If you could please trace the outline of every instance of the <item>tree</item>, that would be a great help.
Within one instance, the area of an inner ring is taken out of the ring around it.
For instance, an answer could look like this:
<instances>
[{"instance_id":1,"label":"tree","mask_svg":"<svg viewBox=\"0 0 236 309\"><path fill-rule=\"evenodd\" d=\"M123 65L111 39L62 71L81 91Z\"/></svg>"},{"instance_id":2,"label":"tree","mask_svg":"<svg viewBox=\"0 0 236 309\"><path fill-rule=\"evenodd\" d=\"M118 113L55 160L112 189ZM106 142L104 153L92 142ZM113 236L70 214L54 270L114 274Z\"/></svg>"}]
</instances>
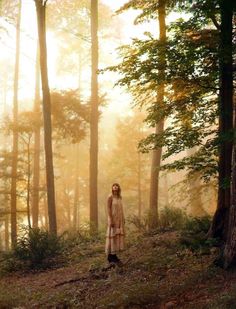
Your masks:
<instances>
[{"instance_id":1,"label":"tree","mask_svg":"<svg viewBox=\"0 0 236 309\"><path fill-rule=\"evenodd\" d=\"M159 66L157 70L157 76L158 82L154 91L156 90L157 94L156 100L154 104L156 109L161 108L164 104L165 80L166 54L166 20L166 0L152 1L141 1L131 0L119 10L122 11L131 7L137 9L142 9L142 12L135 21L141 21L145 18L150 18L151 15L152 19L158 12L159 34L159 39L158 41L161 47L158 51L157 56L159 60ZM150 211L149 218L149 228L152 229L157 227L158 221L158 208L159 186L159 175L161 163L162 147L158 147L152 151L152 158L151 169L150 186L149 207ZM155 134L162 134L164 129L164 118L160 118L155 121Z\"/></svg>"},{"instance_id":2,"label":"tree","mask_svg":"<svg viewBox=\"0 0 236 309\"><path fill-rule=\"evenodd\" d=\"M31 183L32 171L32 157L33 153L32 140L33 135L37 128L41 128L41 122L39 117L38 119L38 113L33 111L34 112L21 112L19 115L17 129L19 137L20 142L19 147L19 169L20 167L19 176L19 183L21 186L21 191L19 195L26 199L27 219L29 228L33 227L32 226L31 221L31 208L32 210L32 220L34 217L34 208L30 205L31 197L31 191L33 196L32 187ZM32 199L33 204L33 198Z\"/></svg>"},{"instance_id":3,"label":"tree","mask_svg":"<svg viewBox=\"0 0 236 309\"><path fill-rule=\"evenodd\" d=\"M51 93L53 126L53 138L56 147L54 151L57 187L58 224L64 227L62 231L67 227L72 229L72 216L73 218L73 229L75 229L78 224L78 219L79 189L79 169L78 160L81 159L82 154L78 152L81 143L86 137L88 126L90 111L90 106L80 99L80 90L66 90L68 91L53 92Z\"/></svg>"},{"instance_id":4,"label":"tree","mask_svg":"<svg viewBox=\"0 0 236 309\"><path fill-rule=\"evenodd\" d=\"M40 170L40 125L39 125L35 127L34 138L34 155L33 176L33 182L32 203L32 224L33 228L37 228L38 226L39 208L39 192ZM36 60L35 81L35 90L34 107L34 111L37 115L39 119L41 118L40 103L40 78L39 57L39 50L37 45Z\"/></svg>"},{"instance_id":5,"label":"tree","mask_svg":"<svg viewBox=\"0 0 236 309\"><path fill-rule=\"evenodd\" d=\"M187 20L179 19L168 27L169 36L166 45L166 68L164 76L158 75L162 68L160 55L163 45L150 34L143 40L134 39L131 46L125 46L121 49L122 57L122 63L110 69L118 72L123 75L117 84L127 87L133 94L137 104L146 105L148 114L146 121L152 126L164 119L169 119L163 133L155 133L150 135L139 144L143 151L151 151L165 146L165 152L162 156L163 160L179 154L178 159L173 162L163 164L162 168L177 170L183 169L200 174L206 181L217 175L218 146L220 142L216 128L218 113L218 99L217 95L219 78L218 69L218 37L219 31L214 26L218 19L218 7L211 1L206 1L199 3L184 2L177 8L189 13ZM143 13L138 17L138 21L146 16L155 16L159 3L155 1L140 1L132 0L123 9L135 6L143 9ZM155 104L155 91L161 83L165 84L167 90L165 94L165 104L159 105ZM194 154L186 157L186 150L195 148L199 149ZM172 3L168 2L168 7Z\"/></svg>"},{"instance_id":6,"label":"tree","mask_svg":"<svg viewBox=\"0 0 236 309\"><path fill-rule=\"evenodd\" d=\"M39 46L40 52L40 60L41 80L42 84L43 104L44 133L45 160L46 164L46 171L47 193L48 206L49 228L49 233L57 234L56 208L55 201L54 175L53 161L52 142L52 137L51 114L51 102L49 85L48 81L47 58L46 32L46 25L45 20L46 8L47 0L35 0L36 10L37 14L38 28Z\"/></svg>"},{"instance_id":7,"label":"tree","mask_svg":"<svg viewBox=\"0 0 236 309\"><path fill-rule=\"evenodd\" d=\"M98 206L97 189L98 167L98 119L99 115L98 110L98 79L97 75L98 67L98 38L97 34L98 28L98 0L91 0L91 59L92 63L91 86L91 104L90 127L90 167L89 171L90 179L89 189L90 203L90 216L91 228L97 230L98 226Z\"/></svg>"},{"instance_id":8,"label":"tree","mask_svg":"<svg viewBox=\"0 0 236 309\"><path fill-rule=\"evenodd\" d=\"M217 237L226 240L229 220L229 212L231 201L231 190L230 185L231 181L232 159L232 153L233 113L233 79L232 74L233 70L232 51L232 38L233 2L231 1L225 2L220 0L219 3L220 7L221 23L219 27L220 31L219 60L219 71L220 75L219 80L220 87L219 94L219 136L220 142L219 146L218 185L218 199L217 208L213 218L211 228L208 234L212 237Z\"/></svg>"},{"instance_id":9,"label":"tree","mask_svg":"<svg viewBox=\"0 0 236 309\"><path fill-rule=\"evenodd\" d=\"M158 77L161 81L157 88L157 105L161 107L164 103L164 97L165 87L164 82L165 76L166 58L165 54L166 42L166 0L159 0L158 12L159 34L159 41L162 47L159 51L159 66ZM151 169L150 192L150 198L149 207L150 209L149 226L151 229L156 228L158 224L158 213L159 181L159 174L161 163L162 147L158 147L157 149L153 150L152 159ZM162 119L156 123L156 134L162 134L164 129L164 119Z\"/></svg>"},{"instance_id":10,"label":"tree","mask_svg":"<svg viewBox=\"0 0 236 309\"><path fill-rule=\"evenodd\" d=\"M17 238L17 196L16 192L17 188L17 174L18 152L18 135L17 130L13 130L13 137L12 160L12 169L11 173L12 177L11 184L11 238L12 246L14 246L16 242ZM16 26L16 48L14 82L14 87L13 110L13 119L15 126L17 126L18 114L18 92L19 72L20 50L20 36L21 14L21 0L20 0L18 8L18 14Z\"/></svg>"},{"instance_id":11,"label":"tree","mask_svg":"<svg viewBox=\"0 0 236 309\"><path fill-rule=\"evenodd\" d=\"M222 127L227 118L230 118L232 114L233 98L233 45L232 41L233 37L233 14L236 10L236 6L233 2L227 3L220 1L221 19L221 37L220 35L221 43L221 64L220 62L221 78L220 90L222 113L223 111L222 120ZM226 242L223 254L223 264L226 269L236 265L236 239L235 237L236 221L236 152L235 133L236 117L234 114L234 137L233 142L232 169L231 191L230 202L230 206L228 210L227 204L218 204L218 213L223 211L224 217L220 220L224 219L222 231L227 234ZM231 139L229 145L222 144L226 151L231 149ZM214 219L218 221L219 214L216 212ZM227 165L226 161L223 171L227 173ZM229 193L225 193L225 202L228 202L227 198ZM227 209L220 209L219 206L223 207Z\"/></svg>"},{"instance_id":12,"label":"tree","mask_svg":"<svg viewBox=\"0 0 236 309\"><path fill-rule=\"evenodd\" d=\"M80 169L79 162L79 144L76 144L75 161L75 174L74 189L74 193L73 212L73 229L76 231L79 225L79 167Z\"/></svg>"}]
</instances>

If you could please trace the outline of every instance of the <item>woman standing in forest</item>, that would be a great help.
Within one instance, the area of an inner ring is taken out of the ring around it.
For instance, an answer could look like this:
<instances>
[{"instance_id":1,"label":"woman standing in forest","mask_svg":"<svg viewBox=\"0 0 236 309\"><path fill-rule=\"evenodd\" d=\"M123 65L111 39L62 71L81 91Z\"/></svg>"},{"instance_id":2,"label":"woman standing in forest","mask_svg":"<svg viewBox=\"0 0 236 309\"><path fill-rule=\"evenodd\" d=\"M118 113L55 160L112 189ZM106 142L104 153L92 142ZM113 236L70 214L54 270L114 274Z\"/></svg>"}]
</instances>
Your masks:
<instances>
[{"instance_id":1,"label":"woman standing in forest","mask_svg":"<svg viewBox=\"0 0 236 309\"><path fill-rule=\"evenodd\" d=\"M107 204L108 220L108 224L106 238L106 245L105 249L107 257L109 263L116 263L120 266L122 264L116 253L124 249L124 239L125 235L124 230L124 216L120 185L117 183L112 184L112 192L108 199Z\"/></svg>"}]
</instances>

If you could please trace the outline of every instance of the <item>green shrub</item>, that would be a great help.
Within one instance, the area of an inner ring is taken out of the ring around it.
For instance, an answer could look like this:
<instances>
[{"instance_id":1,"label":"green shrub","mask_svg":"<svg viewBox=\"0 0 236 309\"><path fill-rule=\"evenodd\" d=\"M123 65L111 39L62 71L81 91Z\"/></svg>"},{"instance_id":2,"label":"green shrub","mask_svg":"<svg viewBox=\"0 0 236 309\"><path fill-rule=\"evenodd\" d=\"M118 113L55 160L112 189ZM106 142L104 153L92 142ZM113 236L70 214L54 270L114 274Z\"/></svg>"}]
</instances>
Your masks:
<instances>
[{"instance_id":1,"label":"green shrub","mask_svg":"<svg viewBox=\"0 0 236 309\"><path fill-rule=\"evenodd\" d=\"M17 261L24 262L24 267L35 268L48 267L52 264L53 260L60 252L62 247L62 242L61 244L60 238L53 234L51 234L47 231L37 228L32 228L25 231L24 235L19 238L16 245L13 250L13 256Z\"/></svg>"},{"instance_id":2,"label":"green shrub","mask_svg":"<svg viewBox=\"0 0 236 309\"><path fill-rule=\"evenodd\" d=\"M164 207L164 208L160 210L159 219L159 224L160 228L165 229L170 229L168 228L175 229L181 229L185 225L187 220L187 216L185 211L179 208L171 207Z\"/></svg>"},{"instance_id":3,"label":"green shrub","mask_svg":"<svg viewBox=\"0 0 236 309\"><path fill-rule=\"evenodd\" d=\"M209 249L214 246L218 245L218 239L207 238L207 233L210 227L211 221L210 217L208 216L207 216L199 218L199 217L189 217L181 233L180 242L184 247L188 248L193 251L199 251L202 253L209 253Z\"/></svg>"},{"instance_id":4,"label":"green shrub","mask_svg":"<svg viewBox=\"0 0 236 309\"><path fill-rule=\"evenodd\" d=\"M188 231L188 232L193 234L201 232L207 233L210 227L211 223L211 219L209 216L205 216L203 217L189 217L184 226L184 230Z\"/></svg>"},{"instance_id":5,"label":"green shrub","mask_svg":"<svg viewBox=\"0 0 236 309\"><path fill-rule=\"evenodd\" d=\"M187 216L185 212L181 209L177 208L166 207L162 209L161 209L159 213L159 217L157 230L176 229L181 229L185 225L187 220ZM128 218L128 222L132 224L139 231L144 233L149 232L149 229L150 213L149 213L145 215L140 219L138 216L134 215Z\"/></svg>"}]
</instances>

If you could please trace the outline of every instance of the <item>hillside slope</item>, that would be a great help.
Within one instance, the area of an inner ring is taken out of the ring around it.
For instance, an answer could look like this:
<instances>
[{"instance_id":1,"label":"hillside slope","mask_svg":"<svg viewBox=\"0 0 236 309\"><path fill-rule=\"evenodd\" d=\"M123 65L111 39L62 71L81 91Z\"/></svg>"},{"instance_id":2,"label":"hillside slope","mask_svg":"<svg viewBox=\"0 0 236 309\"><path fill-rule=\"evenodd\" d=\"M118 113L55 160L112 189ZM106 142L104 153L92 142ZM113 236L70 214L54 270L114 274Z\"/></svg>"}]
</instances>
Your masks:
<instances>
[{"instance_id":1,"label":"hillside slope","mask_svg":"<svg viewBox=\"0 0 236 309\"><path fill-rule=\"evenodd\" d=\"M187 249L180 247L178 234L174 232L167 232L149 236L141 236L133 238L127 248L120 256L125 264L121 267L107 268L104 252L104 244L100 242L73 248L68 254L66 264L51 270L36 272L19 272L6 275L0 279L0 308L82 308L86 309L105 308L127 308L131 309L146 308L154 309L165 308L188 308L201 309L212 308L217 309L236 308L236 272L228 272L212 266L216 254L214 250L206 255L196 254Z\"/></svg>"}]
</instances>

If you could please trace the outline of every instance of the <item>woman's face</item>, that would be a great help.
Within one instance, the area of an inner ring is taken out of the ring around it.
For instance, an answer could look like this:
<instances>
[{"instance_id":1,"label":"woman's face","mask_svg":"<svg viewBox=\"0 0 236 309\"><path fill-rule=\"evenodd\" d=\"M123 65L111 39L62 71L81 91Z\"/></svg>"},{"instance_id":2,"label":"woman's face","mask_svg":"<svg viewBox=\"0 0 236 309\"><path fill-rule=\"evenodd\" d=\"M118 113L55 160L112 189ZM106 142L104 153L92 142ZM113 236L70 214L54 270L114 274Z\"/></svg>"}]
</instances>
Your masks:
<instances>
[{"instance_id":1,"label":"woman's face","mask_svg":"<svg viewBox=\"0 0 236 309\"><path fill-rule=\"evenodd\" d=\"M113 185L112 190L115 192L117 192L119 189L118 185Z\"/></svg>"}]
</instances>

